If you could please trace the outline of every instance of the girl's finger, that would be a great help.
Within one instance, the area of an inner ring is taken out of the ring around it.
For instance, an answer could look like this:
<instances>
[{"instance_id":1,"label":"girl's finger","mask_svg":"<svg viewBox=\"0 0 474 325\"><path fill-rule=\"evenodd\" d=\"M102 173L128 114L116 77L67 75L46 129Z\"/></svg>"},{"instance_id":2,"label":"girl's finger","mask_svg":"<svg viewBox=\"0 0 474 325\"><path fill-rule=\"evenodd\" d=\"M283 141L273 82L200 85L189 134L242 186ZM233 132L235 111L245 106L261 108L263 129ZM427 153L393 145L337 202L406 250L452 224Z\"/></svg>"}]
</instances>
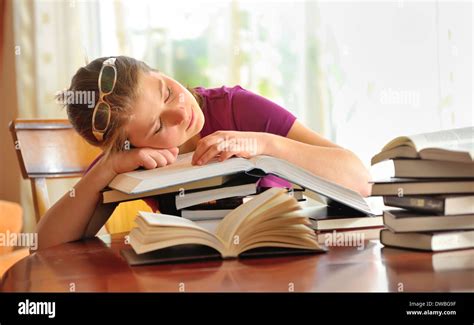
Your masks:
<instances>
[{"instance_id":1,"label":"girl's finger","mask_svg":"<svg viewBox=\"0 0 474 325\"><path fill-rule=\"evenodd\" d=\"M211 135L205 137L199 140L192 158L192 164L197 164L198 161L203 159L202 158L203 154L208 151L209 148L215 143L216 139Z\"/></svg>"},{"instance_id":2,"label":"girl's finger","mask_svg":"<svg viewBox=\"0 0 474 325\"><path fill-rule=\"evenodd\" d=\"M205 164L215 157L221 153L221 151L219 147L218 149L218 145L213 145L208 148L208 149L197 161L196 163L199 165L203 165Z\"/></svg>"},{"instance_id":3,"label":"girl's finger","mask_svg":"<svg viewBox=\"0 0 474 325\"><path fill-rule=\"evenodd\" d=\"M250 158L252 156L249 152L245 151L242 151L235 154L237 155L235 156L245 158Z\"/></svg>"},{"instance_id":4,"label":"girl's finger","mask_svg":"<svg viewBox=\"0 0 474 325\"><path fill-rule=\"evenodd\" d=\"M148 153L156 163L156 164L155 168L160 167L166 166L167 164L167 160L163 154L159 152L155 151L152 151Z\"/></svg>"},{"instance_id":5,"label":"girl's finger","mask_svg":"<svg viewBox=\"0 0 474 325\"><path fill-rule=\"evenodd\" d=\"M174 155L171 151L167 150L158 150L159 155L160 154L166 159L167 163L168 164L169 164L173 163L176 159L176 155Z\"/></svg>"},{"instance_id":6,"label":"girl's finger","mask_svg":"<svg viewBox=\"0 0 474 325\"><path fill-rule=\"evenodd\" d=\"M218 160L221 161L227 160L229 158L237 154L237 152L231 151L223 151L223 153L222 151Z\"/></svg>"},{"instance_id":7,"label":"girl's finger","mask_svg":"<svg viewBox=\"0 0 474 325\"><path fill-rule=\"evenodd\" d=\"M139 161L138 165L141 166L142 166L146 169L153 169L157 167L157 162L148 154L144 152L142 153L140 153L138 157Z\"/></svg>"},{"instance_id":8,"label":"girl's finger","mask_svg":"<svg viewBox=\"0 0 474 325\"><path fill-rule=\"evenodd\" d=\"M196 146L192 159L192 164L197 164L197 162L201 157L204 152L208 149L208 146L206 141L203 140L206 138L202 138L204 139L199 140Z\"/></svg>"},{"instance_id":9,"label":"girl's finger","mask_svg":"<svg viewBox=\"0 0 474 325\"><path fill-rule=\"evenodd\" d=\"M175 147L167 149L172 155L176 157L177 156L179 152L179 148L178 147Z\"/></svg>"}]
</instances>

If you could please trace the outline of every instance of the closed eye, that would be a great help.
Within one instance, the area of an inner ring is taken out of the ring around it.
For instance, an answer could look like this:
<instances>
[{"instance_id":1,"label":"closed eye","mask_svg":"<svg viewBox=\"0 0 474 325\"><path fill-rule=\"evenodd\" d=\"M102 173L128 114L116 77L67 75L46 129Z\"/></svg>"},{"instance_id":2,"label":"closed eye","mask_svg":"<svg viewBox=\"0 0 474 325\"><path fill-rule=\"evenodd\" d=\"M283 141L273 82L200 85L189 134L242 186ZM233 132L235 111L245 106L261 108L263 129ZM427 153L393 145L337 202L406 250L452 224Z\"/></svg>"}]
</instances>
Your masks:
<instances>
[{"instance_id":1,"label":"closed eye","mask_svg":"<svg viewBox=\"0 0 474 325\"><path fill-rule=\"evenodd\" d=\"M155 134L159 133L161 131L163 127L163 122L162 124L161 117L159 120L160 126L158 127L154 133Z\"/></svg>"},{"instance_id":2,"label":"closed eye","mask_svg":"<svg viewBox=\"0 0 474 325\"><path fill-rule=\"evenodd\" d=\"M170 98L172 94L172 90L168 87L167 86L168 91L168 95L165 101L166 104Z\"/></svg>"},{"instance_id":3,"label":"closed eye","mask_svg":"<svg viewBox=\"0 0 474 325\"><path fill-rule=\"evenodd\" d=\"M155 134L159 133L162 129L163 128L163 124L161 120L161 117L159 120L160 126L155 130L154 134ZM172 89L171 91L170 87L167 87L168 91L168 94L164 102L167 103L169 100L172 94Z\"/></svg>"}]
</instances>

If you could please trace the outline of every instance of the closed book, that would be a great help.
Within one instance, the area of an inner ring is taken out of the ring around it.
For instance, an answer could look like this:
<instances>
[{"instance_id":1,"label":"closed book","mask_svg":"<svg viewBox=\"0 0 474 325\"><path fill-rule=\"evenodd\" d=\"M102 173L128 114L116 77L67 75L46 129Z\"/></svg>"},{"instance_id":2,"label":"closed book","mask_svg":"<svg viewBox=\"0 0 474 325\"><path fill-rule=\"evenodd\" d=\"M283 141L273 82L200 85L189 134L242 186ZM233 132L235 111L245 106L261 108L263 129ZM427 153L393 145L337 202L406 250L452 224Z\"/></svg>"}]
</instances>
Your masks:
<instances>
[{"instance_id":1,"label":"closed book","mask_svg":"<svg viewBox=\"0 0 474 325\"><path fill-rule=\"evenodd\" d=\"M384 196L388 195L395 196L393 195L400 196L420 194L439 194L474 193L474 179L432 178L423 179L411 178L393 178L373 181L371 196Z\"/></svg>"},{"instance_id":2,"label":"closed book","mask_svg":"<svg viewBox=\"0 0 474 325\"><path fill-rule=\"evenodd\" d=\"M446 252L437 253L433 254L432 259L432 263L433 269L437 272L449 271L466 270L474 270L474 256L473 258L474 251L466 249L465 250L461 250Z\"/></svg>"},{"instance_id":3,"label":"closed book","mask_svg":"<svg viewBox=\"0 0 474 325\"><path fill-rule=\"evenodd\" d=\"M419 211L444 215L469 214L474 214L474 195L418 195L394 196L383 196L384 205L403 208Z\"/></svg>"},{"instance_id":4,"label":"closed book","mask_svg":"<svg viewBox=\"0 0 474 325\"><path fill-rule=\"evenodd\" d=\"M383 216L383 221L385 226L395 232L411 232L432 231L461 230L474 229L474 214L452 215L448 216L417 213L409 210L385 210Z\"/></svg>"},{"instance_id":5,"label":"closed book","mask_svg":"<svg viewBox=\"0 0 474 325\"><path fill-rule=\"evenodd\" d=\"M474 178L474 163L457 162L449 161L428 160L416 159L393 159L394 167L394 177L423 178L434 178L438 177L447 178Z\"/></svg>"},{"instance_id":6,"label":"closed book","mask_svg":"<svg viewBox=\"0 0 474 325\"><path fill-rule=\"evenodd\" d=\"M362 213L345 211L344 208L327 206L309 206L301 209L299 213L309 218L311 224L311 228L318 231L340 229L348 229L383 226L383 220L382 216L367 215Z\"/></svg>"},{"instance_id":7,"label":"closed book","mask_svg":"<svg viewBox=\"0 0 474 325\"><path fill-rule=\"evenodd\" d=\"M350 229L370 227L376 227L383 226L383 220L381 216L365 216L363 217L351 217L347 218L343 217L335 217L313 218L310 219L312 229L317 230L322 230L345 229Z\"/></svg>"},{"instance_id":8,"label":"closed book","mask_svg":"<svg viewBox=\"0 0 474 325\"><path fill-rule=\"evenodd\" d=\"M249 176L245 174L241 174L239 177L235 177L220 186L206 189L187 191L180 191L175 197L175 205L178 210L197 205L202 203L234 197L242 197L253 194L256 194L258 189L257 183L259 179L258 177Z\"/></svg>"},{"instance_id":9,"label":"closed book","mask_svg":"<svg viewBox=\"0 0 474 325\"><path fill-rule=\"evenodd\" d=\"M224 199L234 197L240 197L249 195L257 193L257 188L256 184L246 184L235 186L222 188L205 191L206 193L199 192L182 195L176 195L175 199L176 209L184 209L189 207L194 206L215 200Z\"/></svg>"},{"instance_id":10,"label":"closed book","mask_svg":"<svg viewBox=\"0 0 474 325\"><path fill-rule=\"evenodd\" d=\"M431 251L438 251L473 248L474 246L474 231L459 231L437 232L427 232L419 233L415 232L411 233L395 233L387 229L383 229L380 234L380 240L383 245L404 248Z\"/></svg>"},{"instance_id":11,"label":"closed book","mask_svg":"<svg viewBox=\"0 0 474 325\"><path fill-rule=\"evenodd\" d=\"M227 209L232 209L236 208L242 204L246 201L250 199L251 198L245 197L232 197L230 198L221 199L217 200L214 200L188 207L184 210L206 210Z\"/></svg>"},{"instance_id":12,"label":"closed book","mask_svg":"<svg viewBox=\"0 0 474 325\"><path fill-rule=\"evenodd\" d=\"M232 209L216 209L212 210L208 209L204 210L192 210L184 209L180 211L182 217L186 219L194 221L203 220L211 220L222 219L232 211Z\"/></svg>"},{"instance_id":13,"label":"closed book","mask_svg":"<svg viewBox=\"0 0 474 325\"><path fill-rule=\"evenodd\" d=\"M377 240L380 238L380 232L384 227L376 226L378 227L355 228L332 230L317 231L318 244L319 243L328 247L333 246L356 246L360 245L360 241Z\"/></svg>"},{"instance_id":14,"label":"closed book","mask_svg":"<svg viewBox=\"0 0 474 325\"><path fill-rule=\"evenodd\" d=\"M151 197L156 197L162 195L166 195L171 193L190 192L197 189L215 188L222 185L234 177L234 175L225 175L223 176L218 176L192 181L187 181L168 186L133 194L131 193L125 193L121 191L109 188L104 189L102 192L102 201L104 204L116 202L123 202Z\"/></svg>"},{"instance_id":15,"label":"closed book","mask_svg":"<svg viewBox=\"0 0 474 325\"><path fill-rule=\"evenodd\" d=\"M195 221L206 220L213 220L222 219L233 210L248 200L247 198L241 197L235 197L233 198L229 198L211 201L200 204L176 211L178 212L174 215L178 215L189 220Z\"/></svg>"}]
</instances>

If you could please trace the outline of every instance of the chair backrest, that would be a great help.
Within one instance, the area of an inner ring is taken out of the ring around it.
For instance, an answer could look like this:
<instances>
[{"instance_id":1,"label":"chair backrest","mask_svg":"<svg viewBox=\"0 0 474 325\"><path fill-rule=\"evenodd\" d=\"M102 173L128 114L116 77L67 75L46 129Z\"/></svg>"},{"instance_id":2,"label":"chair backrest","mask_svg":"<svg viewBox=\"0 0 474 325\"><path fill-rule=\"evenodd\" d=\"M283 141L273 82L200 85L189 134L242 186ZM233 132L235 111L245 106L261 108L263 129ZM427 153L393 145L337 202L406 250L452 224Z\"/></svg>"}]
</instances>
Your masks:
<instances>
[{"instance_id":1,"label":"chair backrest","mask_svg":"<svg viewBox=\"0 0 474 325\"><path fill-rule=\"evenodd\" d=\"M31 181L36 220L37 222L50 206L50 202L46 185L46 179L53 178L80 177L90 164L100 153L100 149L89 144L77 134L68 120L56 119L51 120L35 119L16 119L9 124L23 178Z\"/></svg>"}]
</instances>

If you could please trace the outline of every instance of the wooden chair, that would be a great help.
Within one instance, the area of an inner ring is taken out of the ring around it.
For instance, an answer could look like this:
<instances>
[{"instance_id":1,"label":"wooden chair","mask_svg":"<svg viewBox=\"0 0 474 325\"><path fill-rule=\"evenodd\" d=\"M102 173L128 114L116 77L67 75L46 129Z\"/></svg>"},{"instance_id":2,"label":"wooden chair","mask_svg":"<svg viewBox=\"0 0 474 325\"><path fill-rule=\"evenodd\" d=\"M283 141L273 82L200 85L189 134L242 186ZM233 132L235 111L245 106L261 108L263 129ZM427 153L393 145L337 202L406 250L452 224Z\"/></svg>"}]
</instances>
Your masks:
<instances>
[{"instance_id":1,"label":"wooden chair","mask_svg":"<svg viewBox=\"0 0 474 325\"><path fill-rule=\"evenodd\" d=\"M76 177L80 177L90 164L100 153L100 149L89 144L76 133L68 120L16 119L10 123L10 129L13 139L23 178L29 179L31 183L36 222L41 218L50 206L50 202L45 179L54 179Z\"/></svg>"},{"instance_id":2,"label":"wooden chair","mask_svg":"<svg viewBox=\"0 0 474 325\"><path fill-rule=\"evenodd\" d=\"M29 179L31 183L36 223L51 205L46 184L46 179L54 179L74 177L81 177L84 172L93 160L101 153L100 149L89 144L77 134L68 120L56 119L51 120L33 119L16 119L9 124L23 178ZM132 201L128 203L119 205L126 207L115 210L107 225L107 230L111 233L130 230L131 225L130 220L136 216L136 208L147 209L143 201Z\"/></svg>"}]
</instances>

